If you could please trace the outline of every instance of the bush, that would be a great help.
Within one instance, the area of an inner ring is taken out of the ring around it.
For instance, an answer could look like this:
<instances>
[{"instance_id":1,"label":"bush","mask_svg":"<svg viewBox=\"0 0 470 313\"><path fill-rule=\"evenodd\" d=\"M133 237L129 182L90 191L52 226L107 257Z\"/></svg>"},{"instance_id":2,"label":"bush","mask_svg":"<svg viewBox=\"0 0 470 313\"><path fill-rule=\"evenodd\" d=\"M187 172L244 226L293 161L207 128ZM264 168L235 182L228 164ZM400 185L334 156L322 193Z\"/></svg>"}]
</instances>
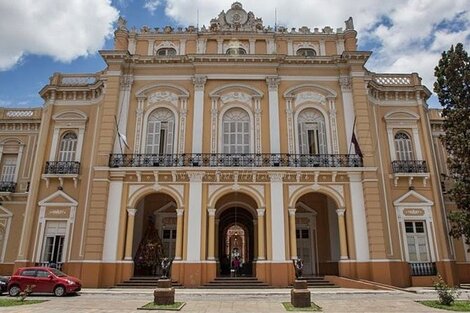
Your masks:
<instances>
[{"instance_id":1,"label":"bush","mask_svg":"<svg viewBox=\"0 0 470 313\"><path fill-rule=\"evenodd\" d=\"M454 288L447 285L440 274L438 274L438 280L433 283L433 285L438 294L440 304L449 306L452 305L459 295L459 292Z\"/></svg>"}]
</instances>

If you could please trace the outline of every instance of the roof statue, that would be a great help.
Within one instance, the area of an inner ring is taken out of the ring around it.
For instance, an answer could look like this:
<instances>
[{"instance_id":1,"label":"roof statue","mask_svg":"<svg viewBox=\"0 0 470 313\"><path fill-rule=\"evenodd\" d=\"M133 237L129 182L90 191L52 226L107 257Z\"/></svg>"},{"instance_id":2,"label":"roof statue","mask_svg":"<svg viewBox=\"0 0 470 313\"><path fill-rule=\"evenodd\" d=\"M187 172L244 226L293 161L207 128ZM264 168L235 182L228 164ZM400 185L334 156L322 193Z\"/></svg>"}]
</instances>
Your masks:
<instances>
[{"instance_id":1,"label":"roof statue","mask_svg":"<svg viewBox=\"0 0 470 313\"><path fill-rule=\"evenodd\" d=\"M346 30L354 30L354 26L353 19L352 17L349 17L349 19L345 21Z\"/></svg>"},{"instance_id":2,"label":"roof statue","mask_svg":"<svg viewBox=\"0 0 470 313\"><path fill-rule=\"evenodd\" d=\"M222 11L217 18L212 19L210 23L210 30L214 32L221 31L256 31L263 30L263 23L261 18L256 18L252 11L247 13L243 8L241 3L235 1L227 12Z\"/></svg>"}]
</instances>

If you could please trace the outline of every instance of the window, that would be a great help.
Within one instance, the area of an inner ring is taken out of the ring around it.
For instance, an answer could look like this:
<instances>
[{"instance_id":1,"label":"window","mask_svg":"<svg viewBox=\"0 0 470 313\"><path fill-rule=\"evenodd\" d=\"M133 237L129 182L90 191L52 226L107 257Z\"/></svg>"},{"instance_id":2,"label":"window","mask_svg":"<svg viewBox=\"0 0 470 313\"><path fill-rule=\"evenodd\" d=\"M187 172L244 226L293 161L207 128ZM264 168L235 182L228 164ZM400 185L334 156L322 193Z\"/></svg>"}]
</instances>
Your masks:
<instances>
[{"instance_id":1,"label":"window","mask_svg":"<svg viewBox=\"0 0 470 313\"><path fill-rule=\"evenodd\" d=\"M36 275L36 270L23 270L21 274L21 276L31 277L35 277Z\"/></svg>"},{"instance_id":2,"label":"window","mask_svg":"<svg viewBox=\"0 0 470 313\"><path fill-rule=\"evenodd\" d=\"M235 109L231 109L226 112L223 117L222 127L223 131L223 153L250 153L250 118L247 112L242 109L236 108Z\"/></svg>"},{"instance_id":3,"label":"window","mask_svg":"<svg viewBox=\"0 0 470 313\"><path fill-rule=\"evenodd\" d=\"M322 114L316 110L312 109L308 109L303 111L299 114L298 120L299 138L299 149L301 154L327 154L327 143L324 118Z\"/></svg>"},{"instance_id":4,"label":"window","mask_svg":"<svg viewBox=\"0 0 470 313\"><path fill-rule=\"evenodd\" d=\"M403 161L407 161L415 159L414 158L412 148L412 143L409 135L402 131L398 131L395 135L394 139L395 143L396 156L397 160Z\"/></svg>"},{"instance_id":5,"label":"window","mask_svg":"<svg viewBox=\"0 0 470 313\"><path fill-rule=\"evenodd\" d=\"M156 55L161 56L175 56L176 54L176 50L173 48L161 48L157 50Z\"/></svg>"},{"instance_id":6,"label":"window","mask_svg":"<svg viewBox=\"0 0 470 313\"><path fill-rule=\"evenodd\" d=\"M314 49L308 48L301 48L296 51L296 55L299 56L308 57L312 57L316 56L316 51Z\"/></svg>"},{"instance_id":7,"label":"window","mask_svg":"<svg viewBox=\"0 0 470 313\"><path fill-rule=\"evenodd\" d=\"M48 271L42 270L37 270L36 275L37 277L41 277L45 278L49 277L50 273Z\"/></svg>"},{"instance_id":8,"label":"window","mask_svg":"<svg viewBox=\"0 0 470 313\"><path fill-rule=\"evenodd\" d=\"M226 54L231 55L244 55L246 54L246 50L242 48L229 48L228 50L227 48Z\"/></svg>"},{"instance_id":9,"label":"window","mask_svg":"<svg viewBox=\"0 0 470 313\"><path fill-rule=\"evenodd\" d=\"M17 155L4 155L3 157L0 181L5 182L15 182L15 176L17 159Z\"/></svg>"},{"instance_id":10,"label":"window","mask_svg":"<svg viewBox=\"0 0 470 313\"><path fill-rule=\"evenodd\" d=\"M75 157L77 148L77 135L73 132L66 132L63 136L61 141L60 143L58 161L75 161Z\"/></svg>"},{"instance_id":11,"label":"window","mask_svg":"<svg viewBox=\"0 0 470 313\"><path fill-rule=\"evenodd\" d=\"M408 250L409 260L411 262L430 262L429 251L426 232L425 225L425 221L405 221L405 227L406 237Z\"/></svg>"},{"instance_id":12,"label":"window","mask_svg":"<svg viewBox=\"0 0 470 313\"><path fill-rule=\"evenodd\" d=\"M162 241L164 252L168 258L173 258L175 254L176 232L176 229L164 229L162 238L164 239Z\"/></svg>"},{"instance_id":13,"label":"window","mask_svg":"<svg viewBox=\"0 0 470 313\"><path fill-rule=\"evenodd\" d=\"M163 108L159 108L152 112L149 116L147 126L147 135L145 153L152 154L169 154L173 153L174 129L174 120L175 122L174 114L169 109Z\"/></svg>"},{"instance_id":14,"label":"window","mask_svg":"<svg viewBox=\"0 0 470 313\"><path fill-rule=\"evenodd\" d=\"M65 241L66 230L67 226L67 221L47 221L45 228L44 243L43 245L42 262L54 263L56 264L63 261L63 249Z\"/></svg>"}]
</instances>

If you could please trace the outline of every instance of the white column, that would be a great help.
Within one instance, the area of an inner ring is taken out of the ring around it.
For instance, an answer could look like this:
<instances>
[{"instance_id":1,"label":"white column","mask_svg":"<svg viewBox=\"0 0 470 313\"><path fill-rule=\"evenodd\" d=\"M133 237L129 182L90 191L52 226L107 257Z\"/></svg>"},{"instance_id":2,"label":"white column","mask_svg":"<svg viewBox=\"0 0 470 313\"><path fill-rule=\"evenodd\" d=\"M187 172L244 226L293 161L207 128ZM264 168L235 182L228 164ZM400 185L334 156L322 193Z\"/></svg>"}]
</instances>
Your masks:
<instances>
[{"instance_id":1,"label":"white column","mask_svg":"<svg viewBox=\"0 0 470 313\"><path fill-rule=\"evenodd\" d=\"M325 41L326 40L322 39L320 41L320 56L325 56L326 54Z\"/></svg>"},{"instance_id":2,"label":"white column","mask_svg":"<svg viewBox=\"0 0 470 313\"><path fill-rule=\"evenodd\" d=\"M249 38L249 54L256 54L255 48L256 46L256 39L251 38L250 40Z\"/></svg>"},{"instance_id":3,"label":"white column","mask_svg":"<svg viewBox=\"0 0 470 313\"><path fill-rule=\"evenodd\" d=\"M58 142L59 140L60 128L56 126L54 129L51 146L51 150L49 156L49 161L55 161L55 160L57 153Z\"/></svg>"},{"instance_id":4,"label":"white column","mask_svg":"<svg viewBox=\"0 0 470 313\"><path fill-rule=\"evenodd\" d=\"M148 55L154 55L154 44L155 40L153 39L149 39L148 42Z\"/></svg>"},{"instance_id":5,"label":"white column","mask_svg":"<svg viewBox=\"0 0 470 313\"><path fill-rule=\"evenodd\" d=\"M210 152L212 153L216 153L217 151L217 141L218 135L217 137L218 129L218 96L214 96L210 99L212 100L211 115L211 147Z\"/></svg>"},{"instance_id":6,"label":"white column","mask_svg":"<svg viewBox=\"0 0 470 313\"><path fill-rule=\"evenodd\" d=\"M295 154L295 146L294 129L295 125L294 124L293 111L292 106L293 98L291 97L287 97L285 98L286 102L286 111L287 125L288 145L288 153L291 154Z\"/></svg>"},{"instance_id":7,"label":"white column","mask_svg":"<svg viewBox=\"0 0 470 313\"><path fill-rule=\"evenodd\" d=\"M117 248L119 239L118 237L119 225L121 202L121 197L123 189L123 180L113 181L110 182L108 198L108 204L106 214L106 221L104 239L103 254L102 258L104 262L115 262L117 257Z\"/></svg>"},{"instance_id":8,"label":"white column","mask_svg":"<svg viewBox=\"0 0 470 313\"><path fill-rule=\"evenodd\" d=\"M18 180L18 175L21 163L23 151L24 149L24 145L20 145L19 147L16 164L14 176L14 180L12 180L16 183Z\"/></svg>"},{"instance_id":9,"label":"white column","mask_svg":"<svg viewBox=\"0 0 470 313\"><path fill-rule=\"evenodd\" d=\"M271 227L272 235L272 261L286 261L285 248L285 229L283 184L282 180L284 175L283 173L271 173L269 174L271 182L270 184L271 188L271 219L272 223Z\"/></svg>"},{"instance_id":10,"label":"white column","mask_svg":"<svg viewBox=\"0 0 470 313\"><path fill-rule=\"evenodd\" d=\"M139 99L138 97L138 106L136 112L136 128L134 144L134 153L137 154L141 152L141 141L143 117L143 111L144 106L145 98L140 97Z\"/></svg>"},{"instance_id":11,"label":"white column","mask_svg":"<svg viewBox=\"0 0 470 313\"><path fill-rule=\"evenodd\" d=\"M187 108L187 102L188 100L186 96L182 97L180 97L180 125L179 140L178 153L183 154L185 151L185 144L186 128Z\"/></svg>"},{"instance_id":12,"label":"white column","mask_svg":"<svg viewBox=\"0 0 470 313\"><path fill-rule=\"evenodd\" d=\"M131 55L134 54L135 54L136 48L136 33L131 33L129 36L129 41L128 50Z\"/></svg>"},{"instance_id":13,"label":"white column","mask_svg":"<svg viewBox=\"0 0 470 313\"><path fill-rule=\"evenodd\" d=\"M333 98L328 98L329 108L330 128L331 128L332 148L332 153L335 154L339 154L338 134L337 129L336 110L335 99Z\"/></svg>"},{"instance_id":14,"label":"white column","mask_svg":"<svg viewBox=\"0 0 470 313\"><path fill-rule=\"evenodd\" d=\"M266 39L267 50L267 54L274 54L276 53L276 49L275 40L273 39Z\"/></svg>"},{"instance_id":15,"label":"white column","mask_svg":"<svg viewBox=\"0 0 470 313\"><path fill-rule=\"evenodd\" d=\"M78 129L77 148L75 155L75 160L76 162L80 162L82 150L83 149L84 135L85 130L84 126L82 126Z\"/></svg>"},{"instance_id":16,"label":"white column","mask_svg":"<svg viewBox=\"0 0 470 313\"><path fill-rule=\"evenodd\" d=\"M340 55L344 52L345 48L344 43L344 39L338 39L337 42L337 54Z\"/></svg>"},{"instance_id":17,"label":"white column","mask_svg":"<svg viewBox=\"0 0 470 313\"><path fill-rule=\"evenodd\" d=\"M119 132L124 136L127 137L127 127L130 96L131 87L133 82L133 75L125 75L121 77L120 86L121 90L119 101L120 104L118 110L117 120ZM114 144L113 153L124 153L126 147L124 143L120 138L118 134L116 134L115 142Z\"/></svg>"},{"instance_id":18,"label":"white column","mask_svg":"<svg viewBox=\"0 0 470 313\"><path fill-rule=\"evenodd\" d=\"M346 142L348 146L348 150L351 143L352 136L354 124L355 115L354 111L353 96L352 91L351 80L349 76L340 77L339 83L340 83L343 101L344 119L344 123L346 134Z\"/></svg>"},{"instance_id":19,"label":"white column","mask_svg":"<svg viewBox=\"0 0 470 313\"><path fill-rule=\"evenodd\" d=\"M412 130L413 142L415 147L416 153L416 160L423 160L422 151L420 142L419 138L418 129L417 127L413 127Z\"/></svg>"},{"instance_id":20,"label":"white column","mask_svg":"<svg viewBox=\"0 0 470 313\"><path fill-rule=\"evenodd\" d=\"M181 55L185 55L186 53L186 39L180 39L179 54Z\"/></svg>"},{"instance_id":21,"label":"white column","mask_svg":"<svg viewBox=\"0 0 470 313\"><path fill-rule=\"evenodd\" d=\"M269 120L270 130L270 153L280 153L280 136L279 113L279 108L278 87L280 80L280 78L276 76L266 77L269 91L269 114L270 122Z\"/></svg>"},{"instance_id":22,"label":"white column","mask_svg":"<svg viewBox=\"0 0 470 313\"><path fill-rule=\"evenodd\" d=\"M218 54L222 54L224 53L223 50L223 40L222 38L218 38L217 41L217 52Z\"/></svg>"},{"instance_id":23,"label":"white column","mask_svg":"<svg viewBox=\"0 0 470 313\"><path fill-rule=\"evenodd\" d=\"M396 154L395 143L394 139L393 128L388 126L387 127L387 131L388 139L389 143L391 160L392 162L396 160Z\"/></svg>"},{"instance_id":24,"label":"white column","mask_svg":"<svg viewBox=\"0 0 470 313\"><path fill-rule=\"evenodd\" d=\"M290 56L294 55L293 47L293 43L292 40L288 40L287 42L288 46L287 51L288 49L288 55Z\"/></svg>"},{"instance_id":25,"label":"white column","mask_svg":"<svg viewBox=\"0 0 470 313\"><path fill-rule=\"evenodd\" d=\"M201 242L202 206L202 180L205 172L187 172L190 180L189 187L189 201L188 220L187 257L187 261L195 261L199 262L201 259Z\"/></svg>"},{"instance_id":26,"label":"white column","mask_svg":"<svg viewBox=\"0 0 470 313\"><path fill-rule=\"evenodd\" d=\"M356 260L361 262L365 262L369 261L369 244L367 228L366 215L365 211L362 178L362 173L353 172L348 173L351 198L351 207L356 253Z\"/></svg>"},{"instance_id":27,"label":"white column","mask_svg":"<svg viewBox=\"0 0 470 313\"><path fill-rule=\"evenodd\" d=\"M262 113L261 106L260 101L261 101L260 97L254 97L255 109L255 153L260 153L262 152L261 141L261 111Z\"/></svg>"},{"instance_id":28,"label":"white column","mask_svg":"<svg viewBox=\"0 0 470 313\"><path fill-rule=\"evenodd\" d=\"M192 136L193 134L192 149L192 153L202 153L203 137L203 117L204 95L204 86L208 77L200 75L196 75L193 77L194 91L194 106L193 125L193 129Z\"/></svg>"}]
</instances>

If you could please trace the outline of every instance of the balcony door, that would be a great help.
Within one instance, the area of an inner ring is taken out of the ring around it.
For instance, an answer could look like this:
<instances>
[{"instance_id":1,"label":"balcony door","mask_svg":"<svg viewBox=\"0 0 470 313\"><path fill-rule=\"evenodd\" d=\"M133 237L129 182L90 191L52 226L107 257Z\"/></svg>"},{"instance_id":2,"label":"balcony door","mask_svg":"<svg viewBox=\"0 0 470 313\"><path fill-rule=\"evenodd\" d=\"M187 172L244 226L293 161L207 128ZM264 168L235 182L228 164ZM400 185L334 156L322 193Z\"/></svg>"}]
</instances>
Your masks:
<instances>
[{"instance_id":1,"label":"balcony door","mask_svg":"<svg viewBox=\"0 0 470 313\"><path fill-rule=\"evenodd\" d=\"M299 150L300 154L316 155L317 154L327 154L327 143L325 125L324 119L322 114L316 110L312 109L308 109L303 111L299 115L298 119L299 145Z\"/></svg>"},{"instance_id":2,"label":"balcony door","mask_svg":"<svg viewBox=\"0 0 470 313\"><path fill-rule=\"evenodd\" d=\"M174 125L175 121L174 115L169 109L163 108L159 108L152 112L148 118L147 129L145 153L150 154L173 154L174 129Z\"/></svg>"},{"instance_id":3,"label":"balcony door","mask_svg":"<svg viewBox=\"0 0 470 313\"><path fill-rule=\"evenodd\" d=\"M223 117L223 123L222 127L223 131L223 153L250 153L250 118L247 112L243 110L238 108L228 110Z\"/></svg>"},{"instance_id":4,"label":"balcony door","mask_svg":"<svg viewBox=\"0 0 470 313\"><path fill-rule=\"evenodd\" d=\"M77 135L73 132L68 132L66 133L65 133L61 140L60 147L58 155L58 161L75 161L75 157L77 148L77 144L78 140Z\"/></svg>"}]
</instances>

